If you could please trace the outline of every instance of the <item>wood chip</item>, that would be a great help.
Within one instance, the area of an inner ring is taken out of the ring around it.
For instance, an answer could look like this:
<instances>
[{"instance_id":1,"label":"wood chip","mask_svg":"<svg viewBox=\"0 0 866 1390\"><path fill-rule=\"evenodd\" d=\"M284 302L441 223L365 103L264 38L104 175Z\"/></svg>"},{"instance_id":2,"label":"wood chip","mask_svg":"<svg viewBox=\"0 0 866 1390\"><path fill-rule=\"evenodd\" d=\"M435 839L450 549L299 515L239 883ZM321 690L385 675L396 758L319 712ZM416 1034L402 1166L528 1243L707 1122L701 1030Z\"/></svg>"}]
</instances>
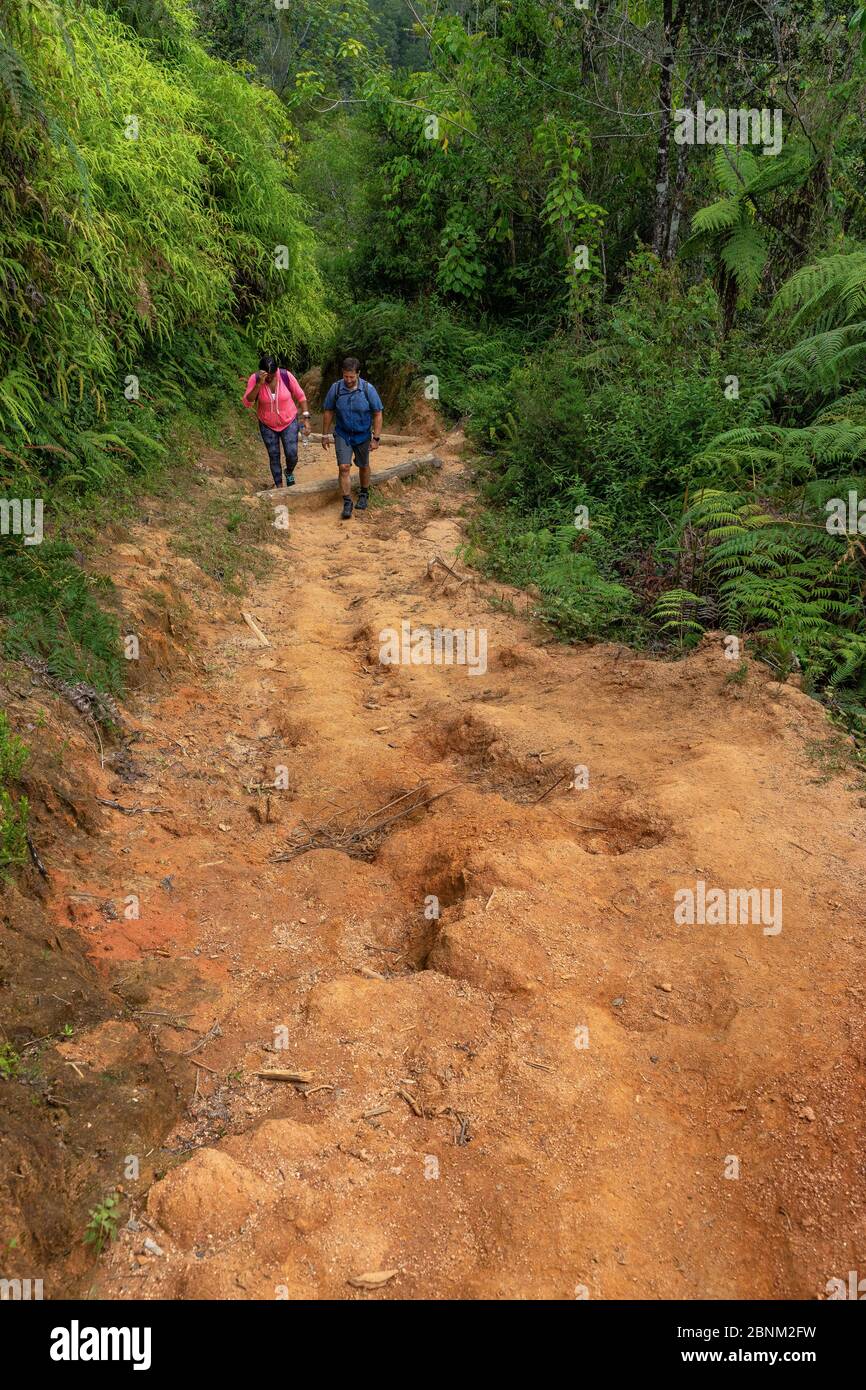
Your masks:
<instances>
[{"instance_id":1,"label":"wood chip","mask_svg":"<svg viewBox=\"0 0 866 1390\"><path fill-rule=\"evenodd\" d=\"M242 616L244 620L259 640L259 645L268 647L271 645L269 640L262 630L255 621L249 612L242 610Z\"/></svg>"},{"instance_id":2,"label":"wood chip","mask_svg":"<svg viewBox=\"0 0 866 1390\"><path fill-rule=\"evenodd\" d=\"M282 1069L255 1071L256 1076L262 1079L276 1081L286 1081L294 1083L308 1083L314 1081L314 1073Z\"/></svg>"},{"instance_id":3,"label":"wood chip","mask_svg":"<svg viewBox=\"0 0 866 1390\"><path fill-rule=\"evenodd\" d=\"M382 1287L397 1275L400 1271L396 1269L362 1273L352 1276L347 1279L348 1284L354 1287L362 1289L376 1289Z\"/></svg>"},{"instance_id":4,"label":"wood chip","mask_svg":"<svg viewBox=\"0 0 866 1390\"><path fill-rule=\"evenodd\" d=\"M424 1114L423 1110L415 1098L410 1095L407 1091L402 1088L398 1088L396 1093L400 1098L404 1099L416 1116L424 1118Z\"/></svg>"}]
</instances>

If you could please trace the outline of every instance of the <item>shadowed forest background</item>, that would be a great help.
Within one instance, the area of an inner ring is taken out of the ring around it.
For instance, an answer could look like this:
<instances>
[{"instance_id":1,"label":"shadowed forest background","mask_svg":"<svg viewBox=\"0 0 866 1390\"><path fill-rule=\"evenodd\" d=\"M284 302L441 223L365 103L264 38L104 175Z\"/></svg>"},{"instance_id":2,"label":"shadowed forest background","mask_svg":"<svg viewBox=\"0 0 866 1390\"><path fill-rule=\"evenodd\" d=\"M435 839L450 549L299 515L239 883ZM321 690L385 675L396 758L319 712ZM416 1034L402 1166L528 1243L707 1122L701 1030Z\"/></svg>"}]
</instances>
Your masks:
<instances>
[{"instance_id":1,"label":"shadowed forest background","mask_svg":"<svg viewBox=\"0 0 866 1390\"><path fill-rule=\"evenodd\" d=\"M712 628L736 635L784 677L793 672L856 734L866 733L866 554L859 530L827 531L827 500L866 495L866 56L866 13L830 0L737 1L722 10L701 0L459 3L394 0L196 0L0 0L0 464L5 498L45 498L47 539L39 547L0 537L0 638L4 655L87 690L105 721L123 688L122 637L102 580L86 563L88 543L150 489L195 485L187 463L201 439L217 440L260 350L274 351L297 372L318 365L329 380L349 350L383 394L392 429L424 397L465 428L481 486L468 557L488 574L529 589L538 616L565 639L614 639L675 653ZM677 144L674 111L696 105L782 111L783 147ZM26 752L0 719L0 867L26 857L26 806L13 790ZM243 544L243 519L231 510L203 519L219 539Z\"/></svg>"}]
</instances>

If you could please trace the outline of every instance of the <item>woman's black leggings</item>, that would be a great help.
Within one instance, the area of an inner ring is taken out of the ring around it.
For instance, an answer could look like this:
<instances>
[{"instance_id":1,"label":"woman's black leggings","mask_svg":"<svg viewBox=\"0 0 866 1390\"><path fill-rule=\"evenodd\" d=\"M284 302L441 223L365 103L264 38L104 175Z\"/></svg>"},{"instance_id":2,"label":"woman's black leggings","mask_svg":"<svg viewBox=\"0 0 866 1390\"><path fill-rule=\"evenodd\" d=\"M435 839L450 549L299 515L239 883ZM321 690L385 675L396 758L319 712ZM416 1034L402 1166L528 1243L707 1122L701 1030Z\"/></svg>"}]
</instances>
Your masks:
<instances>
[{"instance_id":1,"label":"woman's black leggings","mask_svg":"<svg viewBox=\"0 0 866 1390\"><path fill-rule=\"evenodd\" d=\"M275 486L281 486L282 474L280 446L281 442L285 458L285 470L287 478L293 475L297 462L298 450L299 421L297 418L281 431L277 431L259 421L260 432L268 453L271 472Z\"/></svg>"}]
</instances>

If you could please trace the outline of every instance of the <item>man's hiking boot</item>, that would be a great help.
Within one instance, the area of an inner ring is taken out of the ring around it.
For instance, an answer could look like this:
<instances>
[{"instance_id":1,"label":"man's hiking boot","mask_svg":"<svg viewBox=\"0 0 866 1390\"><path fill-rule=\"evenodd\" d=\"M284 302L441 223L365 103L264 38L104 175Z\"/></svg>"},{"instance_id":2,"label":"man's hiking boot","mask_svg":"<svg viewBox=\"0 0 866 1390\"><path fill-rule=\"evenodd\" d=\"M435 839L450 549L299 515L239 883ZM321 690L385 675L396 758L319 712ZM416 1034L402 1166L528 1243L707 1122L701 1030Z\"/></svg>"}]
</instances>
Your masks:
<instances>
[{"instance_id":1,"label":"man's hiking boot","mask_svg":"<svg viewBox=\"0 0 866 1390\"><path fill-rule=\"evenodd\" d=\"M362 488L359 492L358 500L356 506L358 510L365 510L368 505L368 489Z\"/></svg>"},{"instance_id":2,"label":"man's hiking boot","mask_svg":"<svg viewBox=\"0 0 866 1390\"><path fill-rule=\"evenodd\" d=\"M351 519L353 512L353 503L350 497L345 497L343 503L343 507L341 517L342 520L346 520Z\"/></svg>"},{"instance_id":3,"label":"man's hiking boot","mask_svg":"<svg viewBox=\"0 0 866 1390\"><path fill-rule=\"evenodd\" d=\"M293 473L286 476L286 487L289 487L295 485L296 480Z\"/></svg>"}]
</instances>

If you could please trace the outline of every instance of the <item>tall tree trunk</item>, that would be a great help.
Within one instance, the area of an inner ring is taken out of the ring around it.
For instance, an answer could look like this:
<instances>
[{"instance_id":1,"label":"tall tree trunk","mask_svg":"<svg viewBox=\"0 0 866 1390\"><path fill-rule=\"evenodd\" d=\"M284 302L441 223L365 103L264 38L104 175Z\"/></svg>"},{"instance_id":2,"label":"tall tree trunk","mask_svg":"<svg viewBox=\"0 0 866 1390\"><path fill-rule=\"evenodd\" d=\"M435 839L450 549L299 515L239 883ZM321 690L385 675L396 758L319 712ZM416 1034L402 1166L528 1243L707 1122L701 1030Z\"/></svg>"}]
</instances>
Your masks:
<instances>
[{"instance_id":1,"label":"tall tree trunk","mask_svg":"<svg viewBox=\"0 0 866 1390\"><path fill-rule=\"evenodd\" d=\"M666 248L665 260L668 264L674 259L677 249L680 225L683 213L685 190L688 174L689 145L683 143L678 146L677 155L677 165L674 190ZM690 76L685 83L684 103L687 109L693 104L694 92Z\"/></svg>"},{"instance_id":2,"label":"tall tree trunk","mask_svg":"<svg viewBox=\"0 0 866 1390\"><path fill-rule=\"evenodd\" d=\"M671 103L677 44L685 12L687 0L682 0L677 14L673 12L674 0L663 0L663 42L659 83L659 98L660 120L656 164L656 182L652 245L655 253L662 259L667 258L671 201L670 157Z\"/></svg>"}]
</instances>

